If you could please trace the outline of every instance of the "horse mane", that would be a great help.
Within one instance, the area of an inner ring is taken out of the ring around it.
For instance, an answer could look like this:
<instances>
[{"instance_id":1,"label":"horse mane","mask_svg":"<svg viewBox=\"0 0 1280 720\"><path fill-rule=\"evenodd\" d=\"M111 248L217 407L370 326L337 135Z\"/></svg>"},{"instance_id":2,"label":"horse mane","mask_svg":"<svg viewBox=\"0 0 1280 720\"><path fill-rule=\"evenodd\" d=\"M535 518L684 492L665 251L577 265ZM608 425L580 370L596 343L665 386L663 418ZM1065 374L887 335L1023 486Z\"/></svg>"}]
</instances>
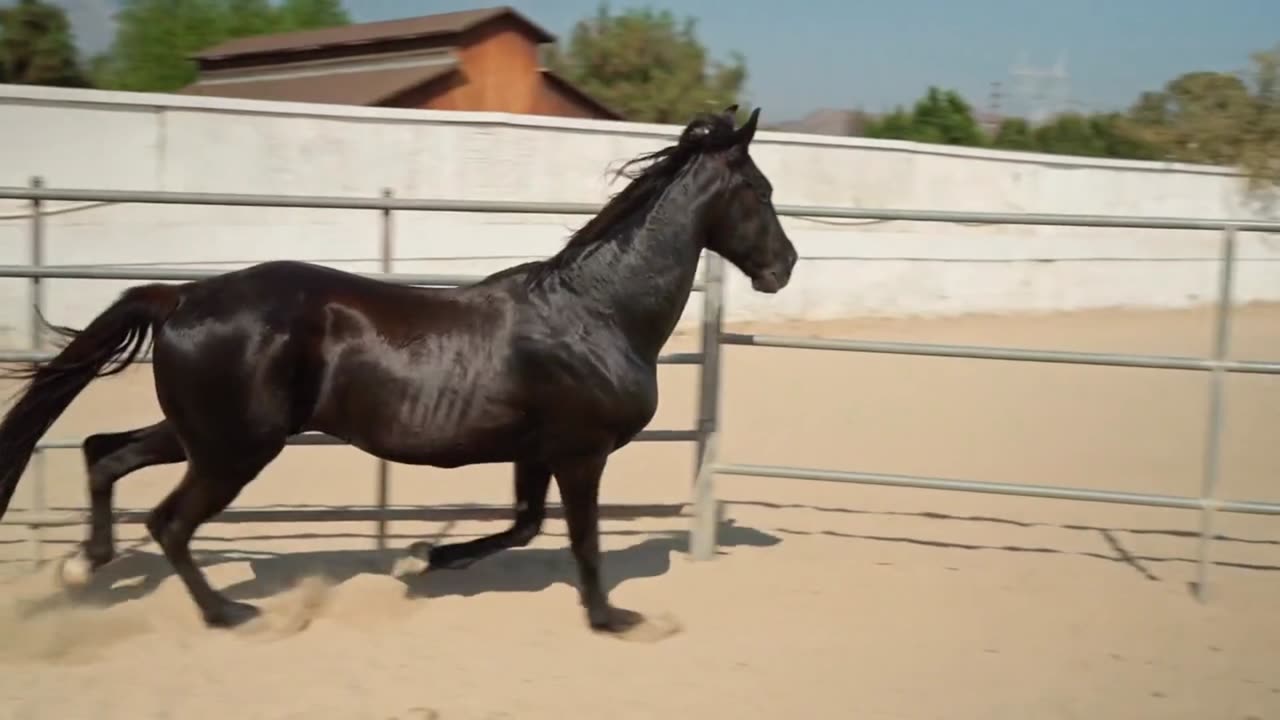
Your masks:
<instances>
[{"instance_id":1,"label":"horse mane","mask_svg":"<svg viewBox=\"0 0 1280 720\"><path fill-rule=\"evenodd\" d=\"M542 267L549 270L579 257L586 251L611 238L617 225L626 220L637 210L647 205L672 183L687 164L696 157L707 152L725 149L734 144L736 129L731 114L707 113L696 116L684 129L675 144L636 157L626 162L614 173L614 177L624 177L631 180L623 189L611 196L601 210L571 235L564 247L558 253L544 261Z\"/></svg>"}]
</instances>

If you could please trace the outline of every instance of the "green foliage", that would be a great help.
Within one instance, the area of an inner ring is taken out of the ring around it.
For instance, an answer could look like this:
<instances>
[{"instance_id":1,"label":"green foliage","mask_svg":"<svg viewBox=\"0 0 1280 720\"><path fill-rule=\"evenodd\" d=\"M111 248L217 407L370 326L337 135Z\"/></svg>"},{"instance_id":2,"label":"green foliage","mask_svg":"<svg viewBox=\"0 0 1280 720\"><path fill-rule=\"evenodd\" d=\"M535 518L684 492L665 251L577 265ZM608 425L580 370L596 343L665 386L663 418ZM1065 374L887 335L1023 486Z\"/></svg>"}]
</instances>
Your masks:
<instances>
[{"instance_id":1,"label":"green foliage","mask_svg":"<svg viewBox=\"0 0 1280 720\"><path fill-rule=\"evenodd\" d=\"M1190 72L1175 78L1160 91L1143 93L1129 110L1126 120L1144 143L1162 150L1164 157L1177 161L1239 167L1248 177L1252 187L1280 184L1280 89L1277 76L1280 65L1280 44L1271 50L1253 54L1253 70L1247 80L1232 74L1212 72Z\"/></svg>"},{"instance_id":2,"label":"green foliage","mask_svg":"<svg viewBox=\"0 0 1280 720\"><path fill-rule=\"evenodd\" d=\"M900 107L896 107L893 111L877 120L870 120L864 130L864 134L869 137L888 139L916 139L916 134L913 127L912 115Z\"/></svg>"},{"instance_id":3,"label":"green foliage","mask_svg":"<svg viewBox=\"0 0 1280 720\"><path fill-rule=\"evenodd\" d=\"M346 24L349 19L338 0L283 0L279 6L272 6L268 0L123 0L117 19L117 35L109 53L92 61L95 84L103 88L140 91L173 91L191 83L197 75L196 64L188 58L200 50L230 39L262 34Z\"/></svg>"},{"instance_id":4,"label":"green foliage","mask_svg":"<svg viewBox=\"0 0 1280 720\"><path fill-rule=\"evenodd\" d=\"M1102 145L1102 155L1106 157L1140 160L1159 160L1165 158L1165 152L1160 146L1144 139L1133 121L1120 113L1101 113L1089 116L1093 131Z\"/></svg>"},{"instance_id":5,"label":"green foliage","mask_svg":"<svg viewBox=\"0 0 1280 720\"><path fill-rule=\"evenodd\" d=\"M218 0L124 0L117 16L118 30L113 44L105 59L95 61L95 67L101 74L95 77L95 83L104 88L135 91L169 91L179 89L194 80L196 73L195 64L187 59L190 54L228 38L227 30L230 25L227 6Z\"/></svg>"},{"instance_id":6,"label":"green foliage","mask_svg":"<svg viewBox=\"0 0 1280 720\"><path fill-rule=\"evenodd\" d=\"M956 92L931 86L923 97L915 103L910 113L898 108L878 122L873 122L867 129L867 136L956 145L981 145L986 142L974 116L971 106Z\"/></svg>"},{"instance_id":7,"label":"green foliage","mask_svg":"<svg viewBox=\"0 0 1280 720\"><path fill-rule=\"evenodd\" d=\"M268 0L225 0L225 25L222 32L229 38L233 38L272 33L279 31L284 23L280 22L276 12Z\"/></svg>"},{"instance_id":8,"label":"green foliage","mask_svg":"<svg viewBox=\"0 0 1280 720\"><path fill-rule=\"evenodd\" d=\"M1053 121L1040 126L1032 132L1036 149L1042 152L1071 155L1100 157L1106 155L1107 147L1097 132L1097 127L1090 117L1077 113L1065 113L1055 117Z\"/></svg>"},{"instance_id":9,"label":"green foliage","mask_svg":"<svg viewBox=\"0 0 1280 720\"><path fill-rule=\"evenodd\" d=\"M1249 178L1252 187L1267 186L1280 186L1280 43L1272 49L1254 54L1253 103L1250 114L1240 128L1242 134L1240 156L1237 161Z\"/></svg>"},{"instance_id":10,"label":"green foliage","mask_svg":"<svg viewBox=\"0 0 1280 720\"><path fill-rule=\"evenodd\" d=\"M548 48L546 65L592 96L630 120L647 122L683 123L696 113L719 110L739 101L747 75L745 59L737 53L727 65L710 60L706 49L696 36L696 21L690 17L679 23L672 13L648 8L624 10L614 15L605 4L600 4L594 17L580 21L575 25L565 46Z\"/></svg>"},{"instance_id":11,"label":"green foliage","mask_svg":"<svg viewBox=\"0 0 1280 720\"><path fill-rule=\"evenodd\" d=\"M19 0L15 5L0 8L0 82L19 84L82 87L88 83L66 14L61 8L41 0Z\"/></svg>"},{"instance_id":12,"label":"green foliage","mask_svg":"<svg viewBox=\"0 0 1280 720\"><path fill-rule=\"evenodd\" d=\"M1193 72L1182 75L1168 83L1162 91L1144 93L1131 110L1130 116L1145 139L1163 148L1171 160L1229 165L1239 157L1242 139L1239 127L1250 113L1253 100L1246 85L1237 76L1213 72Z\"/></svg>"},{"instance_id":13,"label":"green foliage","mask_svg":"<svg viewBox=\"0 0 1280 720\"><path fill-rule=\"evenodd\" d=\"M1039 149L1029 123L1024 118L1011 117L1002 120L992 141L992 146L999 149L1025 151L1034 151Z\"/></svg>"},{"instance_id":14,"label":"green foliage","mask_svg":"<svg viewBox=\"0 0 1280 720\"><path fill-rule=\"evenodd\" d=\"M306 29L335 26L348 24L350 20L340 0L282 0L277 13L275 31Z\"/></svg>"}]
</instances>

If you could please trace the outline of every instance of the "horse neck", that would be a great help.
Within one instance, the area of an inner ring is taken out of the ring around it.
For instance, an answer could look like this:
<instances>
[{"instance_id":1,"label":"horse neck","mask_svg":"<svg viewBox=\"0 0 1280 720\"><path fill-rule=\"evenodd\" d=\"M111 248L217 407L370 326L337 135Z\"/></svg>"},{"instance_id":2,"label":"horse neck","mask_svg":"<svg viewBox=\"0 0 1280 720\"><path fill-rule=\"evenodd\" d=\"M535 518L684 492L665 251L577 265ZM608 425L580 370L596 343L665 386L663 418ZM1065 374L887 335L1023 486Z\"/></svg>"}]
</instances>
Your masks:
<instances>
[{"instance_id":1,"label":"horse neck","mask_svg":"<svg viewBox=\"0 0 1280 720\"><path fill-rule=\"evenodd\" d=\"M600 313L610 317L642 355L655 358L675 328L690 295L705 235L705 218L715 181L694 166L684 173L653 199L636 210L611 236L564 271L572 277L574 286L584 293Z\"/></svg>"}]
</instances>

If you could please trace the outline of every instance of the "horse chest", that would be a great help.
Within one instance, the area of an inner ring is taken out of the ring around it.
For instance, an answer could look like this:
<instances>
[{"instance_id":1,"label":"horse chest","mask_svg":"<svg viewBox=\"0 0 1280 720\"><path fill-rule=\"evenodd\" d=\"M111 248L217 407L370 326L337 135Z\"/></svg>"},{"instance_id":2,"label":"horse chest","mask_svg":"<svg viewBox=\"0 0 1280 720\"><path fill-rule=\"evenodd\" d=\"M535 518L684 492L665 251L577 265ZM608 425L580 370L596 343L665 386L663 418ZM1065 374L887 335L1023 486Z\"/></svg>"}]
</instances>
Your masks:
<instances>
[{"instance_id":1,"label":"horse chest","mask_svg":"<svg viewBox=\"0 0 1280 720\"><path fill-rule=\"evenodd\" d=\"M658 397L656 370L628 353L587 353L583 352L543 356L528 360L526 367L530 372L524 377L528 387L537 389L538 416L544 418L549 424L560 427L572 426L605 430L614 435L631 435L644 427L656 412Z\"/></svg>"},{"instance_id":2,"label":"horse chest","mask_svg":"<svg viewBox=\"0 0 1280 720\"><path fill-rule=\"evenodd\" d=\"M641 368L636 368L633 372L615 381L606 397L608 401L604 407L603 418L619 429L622 434L634 434L644 427L652 418L656 411L658 403L658 393L656 372L646 372Z\"/></svg>"}]
</instances>

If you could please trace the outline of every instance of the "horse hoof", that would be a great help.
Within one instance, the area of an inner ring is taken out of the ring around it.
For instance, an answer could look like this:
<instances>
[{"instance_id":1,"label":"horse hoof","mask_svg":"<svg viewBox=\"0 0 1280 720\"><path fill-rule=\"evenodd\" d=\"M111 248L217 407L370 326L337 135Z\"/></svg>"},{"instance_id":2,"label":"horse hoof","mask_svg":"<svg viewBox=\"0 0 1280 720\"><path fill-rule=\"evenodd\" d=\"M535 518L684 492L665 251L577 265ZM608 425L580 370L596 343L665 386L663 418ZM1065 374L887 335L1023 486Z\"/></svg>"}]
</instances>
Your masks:
<instances>
[{"instance_id":1,"label":"horse hoof","mask_svg":"<svg viewBox=\"0 0 1280 720\"><path fill-rule=\"evenodd\" d=\"M391 572L392 576L398 578L406 578L422 574L428 570L428 564L426 560L413 555L408 555L398 559L393 565Z\"/></svg>"},{"instance_id":2,"label":"horse hoof","mask_svg":"<svg viewBox=\"0 0 1280 720\"><path fill-rule=\"evenodd\" d=\"M651 619L635 611L610 607L604 612L589 618L591 628L596 632L627 641L649 643L656 642L682 632L682 627L674 617L666 615Z\"/></svg>"},{"instance_id":3,"label":"horse hoof","mask_svg":"<svg viewBox=\"0 0 1280 720\"><path fill-rule=\"evenodd\" d=\"M92 578L94 567L90 560L81 551L76 554L66 557L61 561L57 569L58 579L65 588L78 591L88 585Z\"/></svg>"},{"instance_id":4,"label":"horse hoof","mask_svg":"<svg viewBox=\"0 0 1280 720\"><path fill-rule=\"evenodd\" d=\"M476 558L470 555L458 554L448 549L450 546L437 546L430 549L428 556L429 569L439 569L458 570L466 568L475 562Z\"/></svg>"},{"instance_id":5,"label":"horse hoof","mask_svg":"<svg viewBox=\"0 0 1280 720\"><path fill-rule=\"evenodd\" d=\"M205 614L204 618L206 625L212 628L225 629L235 628L248 622L260 616L261 612L256 606L250 604L228 601L220 606L214 611Z\"/></svg>"}]
</instances>

